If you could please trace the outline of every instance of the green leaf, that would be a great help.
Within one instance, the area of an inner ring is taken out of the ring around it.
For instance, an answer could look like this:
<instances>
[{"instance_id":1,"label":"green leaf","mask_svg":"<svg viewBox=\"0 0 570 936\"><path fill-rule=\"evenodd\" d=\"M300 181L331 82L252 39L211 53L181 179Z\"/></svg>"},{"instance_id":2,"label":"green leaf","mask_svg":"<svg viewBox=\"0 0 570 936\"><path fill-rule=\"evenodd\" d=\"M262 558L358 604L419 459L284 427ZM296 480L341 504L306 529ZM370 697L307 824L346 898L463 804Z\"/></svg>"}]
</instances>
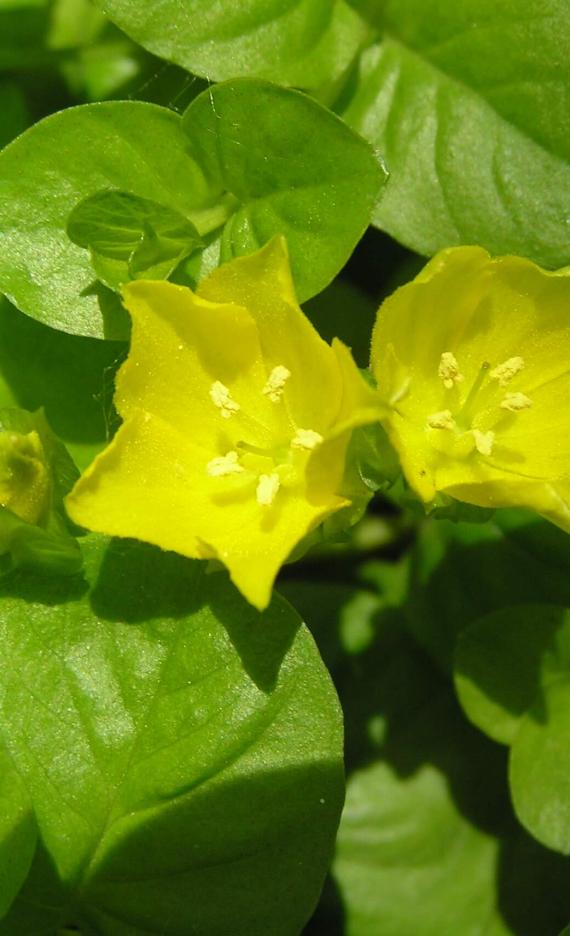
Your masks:
<instances>
[{"instance_id":1,"label":"green leaf","mask_svg":"<svg viewBox=\"0 0 570 936\"><path fill-rule=\"evenodd\" d=\"M504 609L487 615L471 624L459 637L455 658L455 682L461 704L471 721L495 740L507 744L514 743L522 720L542 691L553 680L564 674L570 678L570 613L561 608L546 605L522 605Z\"/></svg>"},{"instance_id":2,"label":"green leaf","mask_svg":"<svg viewBox=\"0 0 570 936\"><path fill-rule=\"evenodd\" d=\"M135 278L166 279L182 259L204 244L194 225L177 211L153 201L124 192L107 190L95 194L80 202L71 212L66 231L73 242L91 251L94 267L105 284L114 289L123 283ZM104 260L114 261L110 267L111 275L102 273L106 269Z\"/></svg>"},{"instance_id":3,"label":"green leaf","mask_svg":"<svg viewBox=\"0 0 570 936\"><path fill-rule=\"evenodd\" d=\"M2 182L0 288L24 313L63 331L95 337L124 338L128 333L128 317L112 293L98 288L88 254L69 240L66 231L67 218L78 201L106 187L121 188L184 211L192 197L203 197L207 190L187 153L178 115L156 106L131 102L114 102L65 110L36 124L0 153L0 168Z\"/></svg>"},{"instance_id":4,"label":"green leaf","mask_svg":"<svg viewBox=\"0 0 570 936\"><path fill-rule=\"evenodd\" d=\"M215 187L231 193L238 200L238 206L224 227L220 248L222 261L256 250L278 231L286 236L299 300L304 301L322 290L343 266L368 225L371 213L386 176L381 164L371 149L341 121L306 95L259 81L243 79L217 85L194 100L184 114L183 126L190 138L191 153Z\"/></svg>"},{"instance_id":5,"label":"green leaf","mask_svg":"<svg viewBox=\"0 0 570 936\"><path fill-rule=\"evenodd\" d=\"M350 124L381 149L391 173L385 196L376 211L374 222L404 244L427 256L454 244L480 244L494 253L519 253L553 269L569 263L567 208L570 189L569 145L566 131L567 89L570 81L569 22L565 0L508 0L499 4L486 0L443 0L389 0L373 7L372 17L382 32L382 40L364 52L352 91L341 103L342 112Z\"/></svg>"},{"instance_id":6,"label":"green leaf","mask_svg":"<svg viewBox=\"0 0 570 936\"><path fill-rule=\"evenodd\" d=\"M469 718L495 740L511 745L510 780L514 806L520 821L541 843L566 854L570 853L570 746L570 611L546 605L507 608L476 621L460 637L456 655L456 684L460 700Z\"/></svg>"},{"instance_id":7,"label":"green leaf","mask_svg":"<svg viewBox=\"0 0 570 936\"><path fill-rule=\"evenodd\" d=\"M130 541L111 542L92 536L85 541L88 585L20 576L3 585L0 609L0 718L2 737L32 800L43 845L21 894L0 926L0 933L16 936L75 925L82 931L116 934L159 932L174 936L242 936L292 936L300 931L316 902L331 851L343 796L341 719L335 693L310 636L293 610L278 599L261 615L244 602L223 574L202 577L203 565Z\"/></svg>"},{"instance_id":8,"label":"green leaf","mask_svg":"<svg viewBox=\"0 0 570 936\"><path fill-rule=\"evenodd\" d=\"M521 822L541 843L566 855L570 854L570 670L566 676L545 686L535 704L523 719L511 750L510 773L510 784L515 810Z\"/></svg>"},{"instance_id":9,"label":"green leaf","mask_svg":"<svg viewBox=\"0 0 570 936\"><path fill-rule=\"evenodd\" d=\"M20 313L5 300L0 299L0 407L20 407L32 411L42 407L53 430L64 443L80 469L84 469L105 445L113 427L111 399L115 372L126 351L123 343L107 342L67 335L49 328Z\"/></svg>"},{"instance_id":10,"label":"green leaf","mask_svg":"<svg viewBox=\"0 0 570 936\"><path fill-rule=\"evenodd\" d=\"M344 0L243 0L238 4L233 0L220 0L214 5L207 0L163 0L159 3L148 3L143 7L134 0L97 0L98 5L118 26L138 43L160 57L179 64L193 73L214 81L241 76L256 76L306 88L316 87L337 77L347 68L367 34L366 25Z\"/></svg>"},{"instance_id":11,"label":"green leaf","mask_svg":"<svg viewBox=\"0 0 570 936\"><path fill-rule=\"evenodd\" d=\"M333 873L342 900L345 936L436 936L455 931L463 936L538 936L555 931L567 917L570 905L567 888L568 864L529 840L514 823L505 797L504 762L501 751L474 732L460 714L449 689L421 654L408 644L394 622L391 630L384 625L377 633L377 639L344 674L337 677L350 735L358 734L363 741L348 781L346 804L339 831Z\"/></svg>"},{"instance_id":12,"label":"green leaf","mask_svg":"<svg viewBox=\"0 0 570 936\"><path fill-rule=\"evenodd\" d=\"M87 251L72 243L66 232L68 218L77 203L106 189L119 190L173 210L193 224L209 244L190 258L180 280L192 283L230 256L252 252L278 232L287 235L296 283L301 302L322 289L343 266L367 225L385 174L371 148L327 110L300 93L249 80L220 85L196 98L181 119L171 111L145 103L114 102L67 109L38 123L0 153L0 289L25 313L60 330L91 337L126 338L129 321L116 296L99 282ZM155 247L146 240L144 252Z\"/></svg>"},{"instance_id":13,"label":"green leaf","mask_svg":"<svg viewBox=\"0 0 570 936\"><path fill-rule=\"evenodd\" d=\"M0 753L0 919L5 915L21 887L28 873L34 855L36 844L36 827L26 790L6 750L1 748Z\"/></svg>"},{"instance_id":14,"label":"green leaf","mask_svg":"<svg viewBox=\"0 0 570 936\"><path fill-rule=\"evenodd\" d=\"M490 612L521 603L557 604L570 607L570 538L562 531L528 512L515 510L499 510L489 522L481 524L428 521L422 526L412 558L412 575L408 608L409 623L416 637L446 671L450 671L458 635L472 622Z\"/></svg>"}]
</instances>

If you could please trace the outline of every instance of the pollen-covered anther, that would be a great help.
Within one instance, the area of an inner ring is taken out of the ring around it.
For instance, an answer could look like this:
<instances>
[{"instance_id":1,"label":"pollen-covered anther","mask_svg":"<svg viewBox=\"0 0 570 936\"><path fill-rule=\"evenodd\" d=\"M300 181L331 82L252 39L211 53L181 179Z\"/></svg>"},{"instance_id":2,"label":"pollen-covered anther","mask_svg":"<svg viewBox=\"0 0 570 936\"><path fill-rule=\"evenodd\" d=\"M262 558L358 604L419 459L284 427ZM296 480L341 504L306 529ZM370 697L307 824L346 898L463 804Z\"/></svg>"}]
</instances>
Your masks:
<instances>
[{"instance_id":1,"label":"pollen-covered anther","mask_svg":"<svg viewBox=\"0 0 570 936\"><path fill-rule=\"evenodd\" d=\"M495 439L495 433L491 431L484 432L474 429L473 434L476 449L479 453L485 456L489 456L492 452Z\"/></svg>"},{"instance_id":2,"label":"pollen-covered anther","mask_svg":"<svg viewBox=\"0 0 570 936\"><path fill-rule=\"evenodd\" d=\"M505 387L514 377L524 369L525 365L524 359L519 356L514 356L505 361L490 371L490 378L497 381L501 387Z\"/></svg>"},{"instance_id":3,"label":"pollen-covered anther","mask_svg":"<svg viewBox=\"0 0 570 936\"><path fill-rule=\"evenodd\" d=\"M271 371L262 392L266 396L273 402L277 402L281 399L286 383L290 377L291 373L288 368L283 365L277 365Z\"/></svg>"},{"instance_id":4,"label":"pollen-covered anther","mask_svg":"<svg viewBox=\"0 0 570 936\"><path fill-rule=\"evenodd\" d=\"M319 433L313 430L299 428L291 442L292 448L309 451L313 450L323 442L323 436Z\"/></svg>"},{"instance_id":5,"label":"pollen-covered anther","mask_svg":"<svg viewBox=\"0 0 570 936\"><path fill-rule=\"evenodd\" d=\"M500 404L501 408L511 412L517 412L532 407L532 400L523 393L519 392L514 393L508 393Z\"/></svg>"},{"instance_id":6,"label":"pollen-covered anther","mask_svg":"<svg viewBox=\"0 0 570 936\"><path fill-rule=\"evenodd\" d=\"M243 472L243 467L239 463L238 459L239 457L237 451L229 451L226 455L215 458L208 462L206 469L208 476L213 477L224 477Z\"/></svg>"},{"instance_id":7,"label":"pollen-covered anther","mask_svg":"<svg viewBox=\"0 0 570 936\"><path fill-rule=\"evenodd\" d=\"M442 353L438 369L438 375L443 382L446 389L452 389L455 384L464 381L464 375L460 372L458 363L455 355L451 352L447 351Z\"/></svg>"},{"instance_id":8,"label":"pollen-covered anther","mask_svg":"<svg viewBox=\"0 0 570 936\"><path fill-rule=\"evenodd\" d=\"M262 506L268 506L272 505L279 490L280 486L280 479L277 473L261 474L259 477L256 492L256 499L258 504Z\"/></svg>"},{"instance_id":9,"label":"pollen-covered anther","mask_svg":"<svg viewBox=\"0 0 570 936\"><path fill-rule=\"evenodd\" d=\"M228 418L240 410L240 405L233 399L229 390L224 384L219 381L215 381L212 385L209 392L210 397L215 406L220 409L222 417Z\"/></svg>"},{"instance_id":10,"label":"pollen-covered anther","mask_svg":"<svg viewBox=\"0 0 570 936\"><path fill-rule=\"evenodd\" d=\"M457 427L450 410L445 410L431 414L427 419L428 428L448 430L455 430Z\"/></svg>"}]
</instances>

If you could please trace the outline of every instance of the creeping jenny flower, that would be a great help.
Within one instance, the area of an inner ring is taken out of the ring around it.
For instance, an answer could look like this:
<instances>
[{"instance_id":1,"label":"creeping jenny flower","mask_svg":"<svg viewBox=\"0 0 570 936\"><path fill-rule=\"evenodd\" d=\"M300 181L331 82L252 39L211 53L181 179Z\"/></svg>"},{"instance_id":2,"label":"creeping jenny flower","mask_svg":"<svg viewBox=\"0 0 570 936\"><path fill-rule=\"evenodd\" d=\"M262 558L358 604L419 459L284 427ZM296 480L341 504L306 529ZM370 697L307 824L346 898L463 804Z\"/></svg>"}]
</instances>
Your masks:
<instances>
[{"instance_id":1,"label":"creeping jenny flower","mask_svg":"<svg viewBox=\"0 0 570 936\"><path fill-rule=\"evenodd\" d=\"M319 337L296 303L284 240L276 239L256 254L225 264L204 280L197 291L165 282L133 282L124 288L124 300L133 320L131 353L117 376L115 403L124 421L113 441L82 477L67 500L68 512L78 524L104 533L137 538L194 558L216 557L228 567L232 580L253 605L266 607L277 571L299 541L327 516L350 503L340 495L347 446L353 426L378 420L378 397L361 376L346 347L336 340L331 347Z\"/></svg>"},{"instance_id":2,"label":"creeping jenny flower","mask_svg":"<svg viewBox=\"0 0 570 936\"><path fill-rule=\"evenodd\" d=\"M525 259L510 257L492 259L479 247L463 247L441 251L413 282L399 289L381 306L373 336L371 363L381 396L390 403L390 414L384 423L410 486L428 503L440 491L471 504L488 507L521 506L531 508L570 532L570 269L550 274Z\"/></svg>"}]
</instances>

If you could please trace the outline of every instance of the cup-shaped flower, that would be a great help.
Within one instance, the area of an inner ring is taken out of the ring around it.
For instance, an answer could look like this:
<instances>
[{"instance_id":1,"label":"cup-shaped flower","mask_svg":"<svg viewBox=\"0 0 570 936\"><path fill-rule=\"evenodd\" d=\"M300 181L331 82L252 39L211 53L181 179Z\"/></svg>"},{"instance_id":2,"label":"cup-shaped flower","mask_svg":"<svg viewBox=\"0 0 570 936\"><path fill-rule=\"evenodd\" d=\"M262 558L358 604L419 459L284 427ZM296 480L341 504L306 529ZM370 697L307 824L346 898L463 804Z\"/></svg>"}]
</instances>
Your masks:
<instances>
[{"instance_id":1,"label":"cup-shaped flower","mask_svg":"<svg viewBox=\"0 0 570 936\"><path fill-rule=\"evenodd\" d=\"M396 291L380 308L373 335L371 363L381 397L390 405L384 424L401 461L404 474L413 490L427 503L440 491L469 504L487 507L514 506L529 507L570 532L570 270L547 272L522 257L492 258L479 247L461 247L441 251L412 282Z\"/></svg>"},{"instance_id":2,"label":"cup-shaped flower","mask_svg":"<svg viewBox=\"0 0 570 936\"><path fill-rule=\"evenodd\" d=\"M113 441L83 475L66 501L69 514L79 525L108 534L137 538L188 556L220 559L245 597L260 610L268 604L277 570L300 540L326 517L349 503L341 494L346 449L353 426L378 420L378 398L359 372L347 348L337 340L330 347L318 335L296 302L284 240L277 238L255 254L226 263L203 281L197 291L165 282L136 281L124 287L123 296L133 324L130 355L117 376L115 403L124 421Z\"/></svg>"}]
</instances>

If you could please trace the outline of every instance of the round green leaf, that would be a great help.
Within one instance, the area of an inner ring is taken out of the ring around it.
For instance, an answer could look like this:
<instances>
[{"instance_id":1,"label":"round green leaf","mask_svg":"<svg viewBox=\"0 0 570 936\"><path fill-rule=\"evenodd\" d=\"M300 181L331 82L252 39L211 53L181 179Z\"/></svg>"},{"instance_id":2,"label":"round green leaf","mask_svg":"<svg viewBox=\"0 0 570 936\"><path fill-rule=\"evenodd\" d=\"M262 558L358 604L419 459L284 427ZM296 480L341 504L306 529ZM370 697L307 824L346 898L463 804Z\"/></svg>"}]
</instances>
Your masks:
<instances>
[{"instance_id":1,"label":"round green leaf","mask_svg":"<svg viewBox=\"0 0 570 936\"><path fill-rule=\"evenodd\" d=\"M464 0L460 3L437 0L390 0L369 7L383 38L363 54L353 95L342 103L347 122L381 148L391 173L386 193L375 214L375 223L406 245L427 256L452 244L480 244L494 253L517 253L553 269L570 263L568 235L568 205L570 194L570 152L567 130L570 24L566 0L505 0Z\"/></svg>"},{"instance_id":2,"label":"round green leaf","mask_svg":"<svg viewBox=\"0 0 570 936\"><path fill-rule=\"evenodd\" d=\"M300 932L318 897L331 852L343 796L341 716L332 684L309 634L294 611L278 598L263 615L250 608L222 574L202 577L203 565L129 541L111 542L89 536L83 545L91 585L19 576L3 587L0 615L0 718L2 738L32 801L43 844L29 878L0 929L7 936L75 926L85 932L125 933L160 932L173 936L268 936L290 936ZM49 918L40 896L49 892Z\"/></svg>"},{"instance_id":3,"label":"round green leaf","mask_svg":"<svg viewBox=\"0 0 570 936\"><path fill-rule=\"evenodd\" d=\"M416 637L446 671L451 671L456 642L460 632L477 619L496 610L522 603L570 606L570 538L561 530L527 511L501 510L487 523L454 523L444 520L425 523L421 526L414 551L409 607L409 622Z\"/></svg>"},{"instance_id":4,"label":"round green leaf","mask_svg":"<svg viewBox=\"0 0 570 936\"><path fill-rule=\"evenodd\" d=\"M511 750L510 771L510 782L514 807L519 819L534 837L543 844L564 854L570 854L570 675L546 686L533 706L522 721Z\"/></svg>"},{"instance_id":5,"label":"round green leaf","mask_svg":"<svg viewBox=\"0 0 570 936\"><path fill-rule=\"evenodd\" d=\"M36 124L0 153L1 199L0 216L0 289L25 313L57 329L85 336L119 338L127 337L127 316L112 293L98 284L87 251L72 243L66 232L68 216L79 201L105 188L122 189L185 212L206 196L207 186L186 151L187 145L176 113L146 103L114 102L67 109Z\"/></svg>"},{"instance_id":6,"label":"round green leaf","mask_svg":"<svg viewBox=\"0 0 570 936\"><path fill-rule=\"evenodd\" d=\"M521 721L534 702L542 687L558 673L566 671L570 674L570 612L558 607L547 605L523 605L505 609L489 614L470 625L459 637L455 658L455 682L460 702L469 718L492 738L502 743L511 744L515 738Z\"/></svg>"},{"instance_id":7,"label":"round green leaf","mask_svg":"<svg viewBox=\"0 0 570 936\"><path fill-rule=\"evenodd\" d=\"M238 0L219 0L214 5L208 0L162 0L158 3L149 2L142 5L136 0L97 0L98 4L117 25L137 42L158 56L180 65L197 75L216 81L243 75L270 78L281 83L310 88L336 78L346 69L366 35L366 25L344 0Z\"/></svg>"},{"instance_id":8,"label":"round green leaf","mask_svg":"<svg viewBox=\"0 0 570 936\"><path fill-rule=\"evenodd\" d=\"M346 262L366 228L387 174L369 145L351 131L342 121L304 94L259 81L242 79L217 85L194 100L183 115L183 126L190 138L190 151L214 186L229 192L238 200L238 206L226 224L221 239L221 261L256 250L278 231L286 236L299 300L304 301L324 288Z\"/></svg>"}]
</instances>

